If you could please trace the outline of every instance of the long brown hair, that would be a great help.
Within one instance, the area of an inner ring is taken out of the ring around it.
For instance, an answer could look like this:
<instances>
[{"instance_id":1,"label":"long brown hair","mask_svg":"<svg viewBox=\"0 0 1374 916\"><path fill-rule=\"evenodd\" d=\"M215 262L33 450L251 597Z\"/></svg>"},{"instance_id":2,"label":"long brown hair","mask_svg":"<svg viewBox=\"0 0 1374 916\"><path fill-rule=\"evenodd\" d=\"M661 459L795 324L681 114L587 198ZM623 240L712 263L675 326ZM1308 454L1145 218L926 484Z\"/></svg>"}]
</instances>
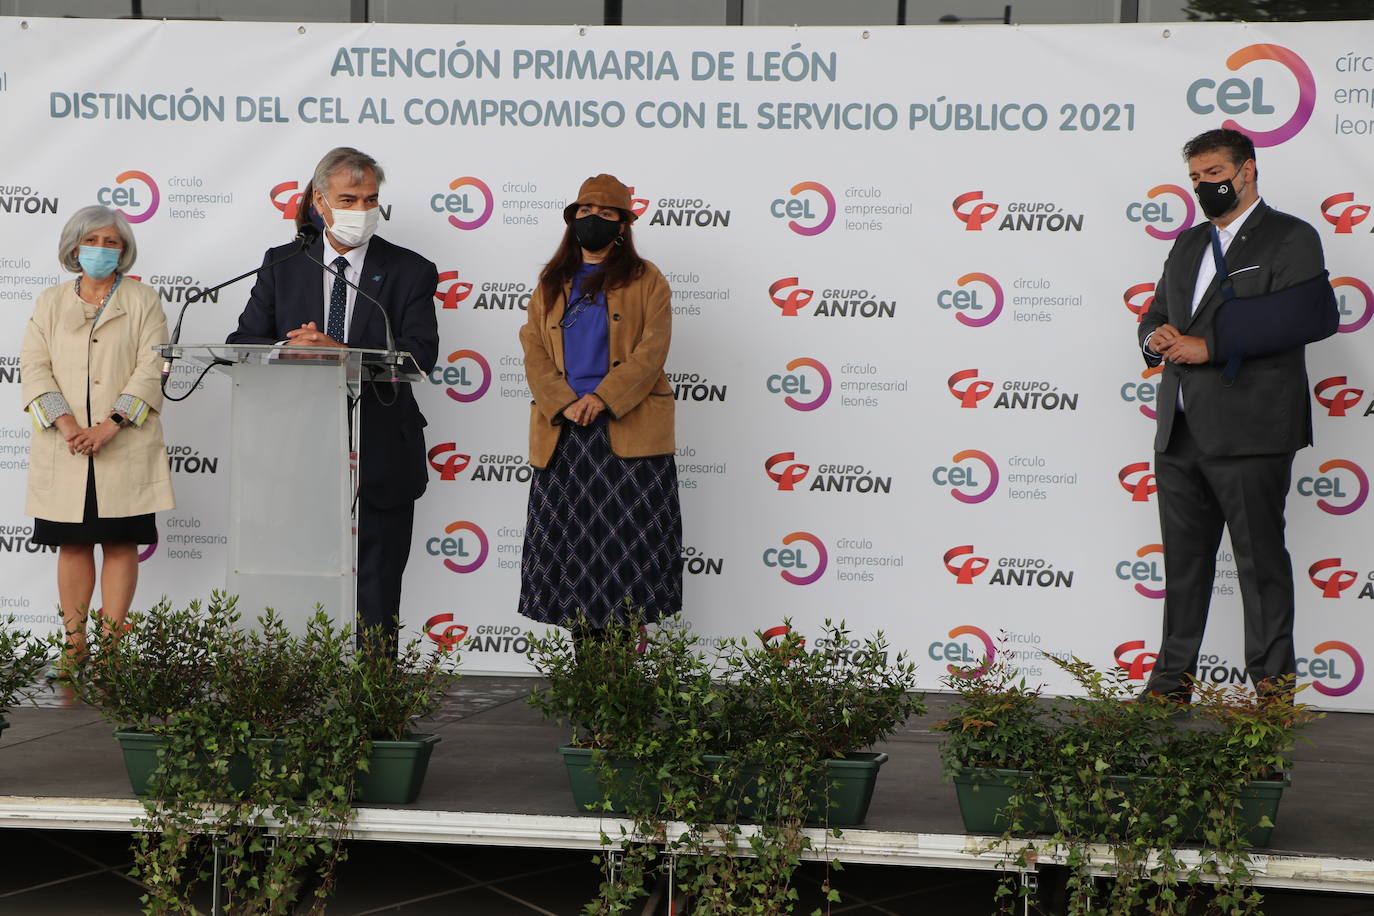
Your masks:
<instances>
[{"instance_id":1,"label":"long brown hair","mask_svg":"<svg viewBox=\"0 0 1374 916\"><path fill-rule=\"evenodd\" d=\"M635 249L630 222L622 217L618 240L612 243L599 269L584 280L581 292L593 298L602 291L627 286L644 272L644 262ZM561 294L564 284L571 282L583 264L582 248L577 241L573 226L569 222L558 248L540 274L539 285L546 308L550 308Z\"/></svg>"},{"instance_id":2,"label":"long brown hair","mask_svg":"<svg viewBox=\"0 0 1374 916\"><path fill-rule=\"evenodd\" d=\"M313 222L310 215L313 209L313 176L303 183L301 194L294 221L297 232Z\"/></svg>"}]
</instances>

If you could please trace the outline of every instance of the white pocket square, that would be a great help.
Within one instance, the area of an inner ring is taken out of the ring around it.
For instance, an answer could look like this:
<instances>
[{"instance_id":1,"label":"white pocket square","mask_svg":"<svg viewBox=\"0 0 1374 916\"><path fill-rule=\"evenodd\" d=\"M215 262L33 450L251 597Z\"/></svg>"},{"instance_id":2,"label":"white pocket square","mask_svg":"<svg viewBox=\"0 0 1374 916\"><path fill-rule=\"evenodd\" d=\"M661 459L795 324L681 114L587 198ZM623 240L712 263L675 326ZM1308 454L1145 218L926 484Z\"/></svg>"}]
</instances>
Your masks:
<instances>
[{"instance_id":1,"label":"white pocket square","mask_svg":"<svg viewBox=\"0 0 1374 916\"><path fill-rule=\"evenodd\" d=\"M1228 277L1234 277L1238 274L1257 269L1259 269L1261 265L1253 265L1228 272Z\"/></svg>"}]
</instances>

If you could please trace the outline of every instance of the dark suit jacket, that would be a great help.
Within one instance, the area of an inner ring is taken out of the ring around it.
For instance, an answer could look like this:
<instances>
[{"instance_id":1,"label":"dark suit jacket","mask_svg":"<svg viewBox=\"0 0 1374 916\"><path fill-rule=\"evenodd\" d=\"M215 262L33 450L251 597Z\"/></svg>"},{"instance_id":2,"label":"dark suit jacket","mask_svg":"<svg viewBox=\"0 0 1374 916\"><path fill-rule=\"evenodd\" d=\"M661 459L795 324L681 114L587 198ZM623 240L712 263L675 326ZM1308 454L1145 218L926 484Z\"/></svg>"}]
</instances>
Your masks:
<instances>
[{"instance_id":1,"label":"dark suit jacket","mask_svg":"<svg viewBox=\"0 0 1374 916\"><path fill-rule=\"evenodd\" d=\"M1203 453L1219 457L1292 452L1311 443L1311 411L1303 347L1300 338L1289 348L1267 356L1246 359L1233 383L1223 383L1221 363L1182 366L1166 363L1158 395L1155 451L1166 450L1177 410L1177 394L1181 385L1189 428ZM1236 298L1242 299L1289 288L1319 275L1325 268L1318 232L1301 220L1259 202L1224 255ZM1168 256L1151 306L1137 329L1140 343L1165 322L1187 334L1205 339L1210 359L1218 359L1214 329L1215 312L1222 302L1219 278L1212 280L1195 313L1189 314L1201 258L1210 256L1210 222L1203 222L1180 234ZM1154 367L1161 360L1146 353L1145 362Z\"/></svg>"},{"instance_id":2,"label":"dark suit jacket","mask_svg":"<svg viewBox=\"0 0 1374 916\"><path fill-rule=\"evenodd\" d=\"M428 478L423 430L426 424L408 384L396 385L395 403L387 406L393 395L391 384L365 385L361 407L360 497L383 509L417 499L425 490ZM434 264L416 253L375 236L371 239L361 272L360 288L385 306L398 349L410 352L424 372L432 371L438 356L438 335L434 301L438 273ZM237 328L226 340L230 343L269 344L284 340L287 332L313 320L322 331L326 326L323 269L303 254L260 272ZM351 347L384 349L385 325L374 304L357 293L346 342ZM295 246L290 244L266 251L264 264L289 254ZM308 251L318 260L324 260L325 240L317 240Z\"/></svg>"}]
</instances>

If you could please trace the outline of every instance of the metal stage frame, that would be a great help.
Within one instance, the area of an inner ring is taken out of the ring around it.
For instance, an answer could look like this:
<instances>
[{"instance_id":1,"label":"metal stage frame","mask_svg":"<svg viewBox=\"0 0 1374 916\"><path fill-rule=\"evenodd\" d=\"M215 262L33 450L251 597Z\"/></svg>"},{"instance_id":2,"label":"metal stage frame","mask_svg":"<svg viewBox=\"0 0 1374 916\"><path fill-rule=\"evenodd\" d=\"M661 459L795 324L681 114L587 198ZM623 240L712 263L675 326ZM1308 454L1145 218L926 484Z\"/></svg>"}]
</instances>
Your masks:
<instances>
[{"instance_id":1,"label":"metal stage frame","mask_svg":"<svg viewBox=\"0 0 1374 916\"><path fill-rule=\"evenodd\" d=\"M630 822L621 818L575 813L555 748L567 739L567 729L546 722L523 701L541 682L533 678L465 676L427 729L441 734L419 802L407 808L358 807L350 836L359 840L500 847L600 850L602 833L616 837ZM1314 725L1296 755L1295 780L1283 802L1272 848L1253 852L1251 866L1257 886L1319 892L1374 895L1374 745L1367 715L1332 713ZM53 695L43 707L13 710L10 727L0 737L0 827L129 832L144 810L131 793L109 727L95 711ZM868 823L838 836L813 828L810 858L895 866L1035 873L1037 867L1063 863L1062 854L1048 843L1039 848L1035 867L997 847L995 838L964 833L951 787L942 781L937 735L928 727L941 718L949 697L929 693L930 713L913 719L880 749L892 756L878 782ZM1109 859L1105 850L1098 857L1105 874Z\"/></svg>"}]
</instances>

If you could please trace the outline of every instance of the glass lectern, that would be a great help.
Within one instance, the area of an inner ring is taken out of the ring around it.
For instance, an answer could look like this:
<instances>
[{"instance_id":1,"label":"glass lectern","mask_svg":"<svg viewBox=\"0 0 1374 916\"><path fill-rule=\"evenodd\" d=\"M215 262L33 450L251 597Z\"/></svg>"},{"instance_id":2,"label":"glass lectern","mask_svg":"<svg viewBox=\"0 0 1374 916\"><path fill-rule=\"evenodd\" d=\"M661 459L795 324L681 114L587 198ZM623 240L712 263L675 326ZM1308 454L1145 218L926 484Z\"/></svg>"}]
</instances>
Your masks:
<instances>
[{"instance_id":1,"label":"glass lectern","mask_svg":"<svg viewBox=\"0 0 1374 916\"><path fill-rule=\"evenodd\" d=\"M210 345L168 345L158 349L165 358L183 358L224 371L231 379L229 471L229 543L225 585L249 622L270 606L298 633L318 603L337 624L353 625L356 599L356 522L358 397L364 383L407 384L423 379L409 354L359 349L214 344Z\"/></svg>"}]
</instances>

